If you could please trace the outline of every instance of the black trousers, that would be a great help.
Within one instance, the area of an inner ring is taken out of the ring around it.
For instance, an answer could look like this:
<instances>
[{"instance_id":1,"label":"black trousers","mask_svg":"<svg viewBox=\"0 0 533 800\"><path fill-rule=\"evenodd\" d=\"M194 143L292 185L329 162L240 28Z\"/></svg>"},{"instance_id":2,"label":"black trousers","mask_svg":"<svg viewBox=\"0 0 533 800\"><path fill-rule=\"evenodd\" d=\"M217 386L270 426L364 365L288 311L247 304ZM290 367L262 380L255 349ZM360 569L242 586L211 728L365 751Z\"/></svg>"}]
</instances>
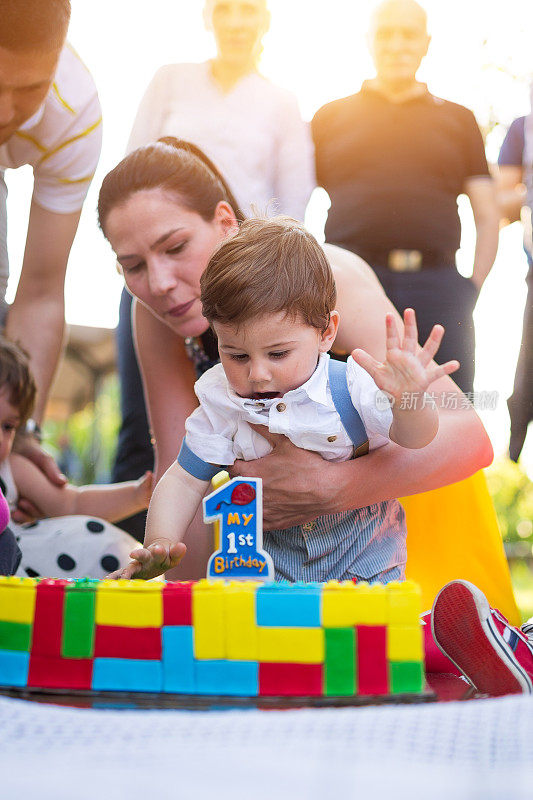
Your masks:
<instances>
[{"instance_id":1,"label":"black trousers","mask_svg":"<svg viewBox=\"0 0 533 800\"><path fill-rule=\"evenodd\" d=\"M15 573L21 561L21 552L14 535L8 526L0 535L0 575L9 576Z\"/></svg>"},{"instance_id":2,"label":"black trousers","mask_svg":"<svg viewBox=\"0 0 533 800\"><path fill-rule=\"evenodd\" d=\"M458 359L462 367L451 376L464 393L472 393L475 363L475 335L472 314L478 295L477 287L471 280L460 275L454 267L430 268L416 272L397 273L385 268L372 265L388 297L401 314L408 306L416 311L420 344L425 342L434 324L442 324L445 328L445 334L436 358L437 364L453 359Z\"/></svg>"},{"instance_id":3,"label":"black trousers","mask_svg":"<svg viewBox=\"0 0 533 800\"><path fill-rule=\"evenodd\" d=\"M530 265L527 281L528 289L525 307L521 345L516 369L513 392L508 401L511 423L511 433L509 449L510 458L514 461L518 461L526 436L529 422L533 420L533 266Z\"/></svg>"}]
</instances>

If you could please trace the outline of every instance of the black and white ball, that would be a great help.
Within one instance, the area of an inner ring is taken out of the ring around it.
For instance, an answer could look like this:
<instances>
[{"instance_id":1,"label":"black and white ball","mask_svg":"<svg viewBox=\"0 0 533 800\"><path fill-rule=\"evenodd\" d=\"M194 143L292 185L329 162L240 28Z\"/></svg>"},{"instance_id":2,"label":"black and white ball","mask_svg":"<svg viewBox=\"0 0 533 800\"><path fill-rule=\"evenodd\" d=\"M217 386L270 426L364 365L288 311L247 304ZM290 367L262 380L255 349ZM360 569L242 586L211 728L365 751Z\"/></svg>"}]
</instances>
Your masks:
<instances>
[{"instance_id":1,"label":"black and white ball","mask_svg":"<svg viewBox=\"0 0 533 800\"><path fill-rule=\"evenodd\" d=\"M111 572L126 565L130 560L130 552L139 546L139 542L127 533L110 523L95 517L77 516L67 516L46 519L24 525L11 525L22 553L22 559L16 575L28 577L77 578L87 577L101 579Z\"/></svg>"}]
</instances>

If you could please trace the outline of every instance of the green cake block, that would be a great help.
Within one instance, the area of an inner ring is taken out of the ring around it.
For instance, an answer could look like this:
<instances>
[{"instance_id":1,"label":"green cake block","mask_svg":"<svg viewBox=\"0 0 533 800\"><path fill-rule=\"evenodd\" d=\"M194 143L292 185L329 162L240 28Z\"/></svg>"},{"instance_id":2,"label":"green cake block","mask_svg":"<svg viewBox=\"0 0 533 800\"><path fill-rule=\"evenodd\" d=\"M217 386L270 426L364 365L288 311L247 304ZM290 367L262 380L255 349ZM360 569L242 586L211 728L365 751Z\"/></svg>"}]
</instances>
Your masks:
<instances>
[{"instance_id":1,"label":"green cake block","mask_svg":"<svg viewBox=\"0 0 533 800\"><path fill-rule=\"evenodd\" d=\"M92 658L94 650L95 609L97 580L81 579L66 586L63 625L62 646L61 653L63 657L72 658Z\"/></svg>"},{"instance_id":2,"label":"green cake block","mask_svg":"<svg viewBox=\"0 0 533 800\"><path fill-rule=\"evenodd\" d=\"M32 629L32 625L16 622L0 621L0 650L19 651L29 652L30 648Z\"/></svg>"},{"instance_id":3,"label":"green cake block","mask_svg":"<svg viewBox=\"0 0 533 800\"><path fill-rule=\"evenodd\" d=\"M423 663L415 661L407 661L403 662L393 661L390 664L390 682L392 694L413 693L418 693L423 691L425 683Z\"/></svg>"},{"instance_id":4,"label":"green cake block","mask_svg":"<svg viewBox=\"0 0 533 800\"><path fill-rule=\"evenodd\" d=\"M354 628L325 628L325 637L326 652L325 661L325 689L324 694L328 696L350 696L355 694L356 688L356 645Z\"/></svg>"}]
</instances>

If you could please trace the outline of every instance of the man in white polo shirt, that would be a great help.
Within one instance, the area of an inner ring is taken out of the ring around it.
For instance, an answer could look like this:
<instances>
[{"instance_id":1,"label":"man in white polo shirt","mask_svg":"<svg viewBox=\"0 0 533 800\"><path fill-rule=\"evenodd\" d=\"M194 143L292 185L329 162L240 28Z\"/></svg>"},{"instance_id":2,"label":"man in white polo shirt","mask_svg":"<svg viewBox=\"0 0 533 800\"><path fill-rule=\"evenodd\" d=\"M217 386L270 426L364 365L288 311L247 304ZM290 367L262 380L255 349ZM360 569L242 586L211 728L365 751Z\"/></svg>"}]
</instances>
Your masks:
<instances>
[{"instance_id":1,"label":"man in white polo shirt","mask_svg":"<svg viewBox=\"0 0 533 800\"><path fill-rule=\"evenodd\" d=\"M49 390L60 355L64 329L64 281L68 257L77 228L82 206L98 161L101 145L101 111L95 86L89 73L77 55L65 42L70 15L70 0L2 0L0 32L0 296L2 322L8 337L21 343L29 353L38 388L38 397L33 427L41 421ZM34 184L22 271L15 299L8 308L4 300L8 276L6 190L3 175L5 169L15 169L27 164L34 168Z\"/></svg>"},{"instance_id":2,"label":"man in white polo shirt","mask_svg":"<svg viewBox=\"0 0 533 800\"><path fill-rule=\"evenodd\" d=\"M6 336L20 343L29 352L38 390L36 410L27 430L39 440L39 428L53 376L59 360L64 332L64 282L68 258L79 220L81 209L97 164L101 147L101 113L96 89L89 73L76 54L65 43L70 16L70 0L2 0L0 15L0 329L5 328ZM6 188L3 172L30 164L34 172L34 184L23 264L15 300L9 308L5 302L8 273ZM28 435L19 450L33 459L54 483L61 484L65 481L54 463ZM14 573L20 561L20 551L11 531L7 528L0 537L0 574Z\"/></svg>"}]
</instances>

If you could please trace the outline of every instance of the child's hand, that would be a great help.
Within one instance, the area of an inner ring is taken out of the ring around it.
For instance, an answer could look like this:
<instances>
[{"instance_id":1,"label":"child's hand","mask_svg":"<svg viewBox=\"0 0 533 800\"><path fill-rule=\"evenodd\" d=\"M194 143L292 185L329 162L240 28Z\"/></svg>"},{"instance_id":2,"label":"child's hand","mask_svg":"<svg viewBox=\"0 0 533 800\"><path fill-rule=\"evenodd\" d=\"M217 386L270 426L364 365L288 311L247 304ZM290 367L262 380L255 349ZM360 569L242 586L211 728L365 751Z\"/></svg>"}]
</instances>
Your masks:
<instances>
[{"instance_id":1,"label":"child's hand","mask_svg":"<svg viewBox=\"0 0 533 800\"><path fill-rule=\"evenodd\" d=\"M108 575L106 579L142 579L147 580L159 576L179 564L186 552L186 546L182 543L172 543L168 540L161 539L154 542L146 548L138 548L129 554L133 560L127 566Z\"/></svg>"},{"instance_id":2,"label":"child's hand","mask_svg":"<svg viewBox=\"0 0 533 800\"><path fill-rule=\"evenodd\" d=\"M386 318L387 354L385 363L379 362L363 350L359 349L351 353L354 360L370 374L379 388L393 397L399 403L405 394L423 394L433 382L442 376L455 372L460 366L458 361L454 360L439 366L432 361L437 352L444 334L444 328L440 325L435 325L423 347L418 347L418 333L414 309L405 309L404 314L404 324L405 328L403 342L401 341L393 314L387 313Z\"/></svg>"},{"instance_id":3,"label":"child's hand","mask_svg":"<svg viewBox=\"0 0 533 800\"><path fill-rule=\"evenodd\" d=\"M146 471L142 477L137 480L137 486L136 493L139 500L139 505L144 508L147 508L149 504L154 486L153 473L150 471Z\"/></svg>"}]
</instances>

